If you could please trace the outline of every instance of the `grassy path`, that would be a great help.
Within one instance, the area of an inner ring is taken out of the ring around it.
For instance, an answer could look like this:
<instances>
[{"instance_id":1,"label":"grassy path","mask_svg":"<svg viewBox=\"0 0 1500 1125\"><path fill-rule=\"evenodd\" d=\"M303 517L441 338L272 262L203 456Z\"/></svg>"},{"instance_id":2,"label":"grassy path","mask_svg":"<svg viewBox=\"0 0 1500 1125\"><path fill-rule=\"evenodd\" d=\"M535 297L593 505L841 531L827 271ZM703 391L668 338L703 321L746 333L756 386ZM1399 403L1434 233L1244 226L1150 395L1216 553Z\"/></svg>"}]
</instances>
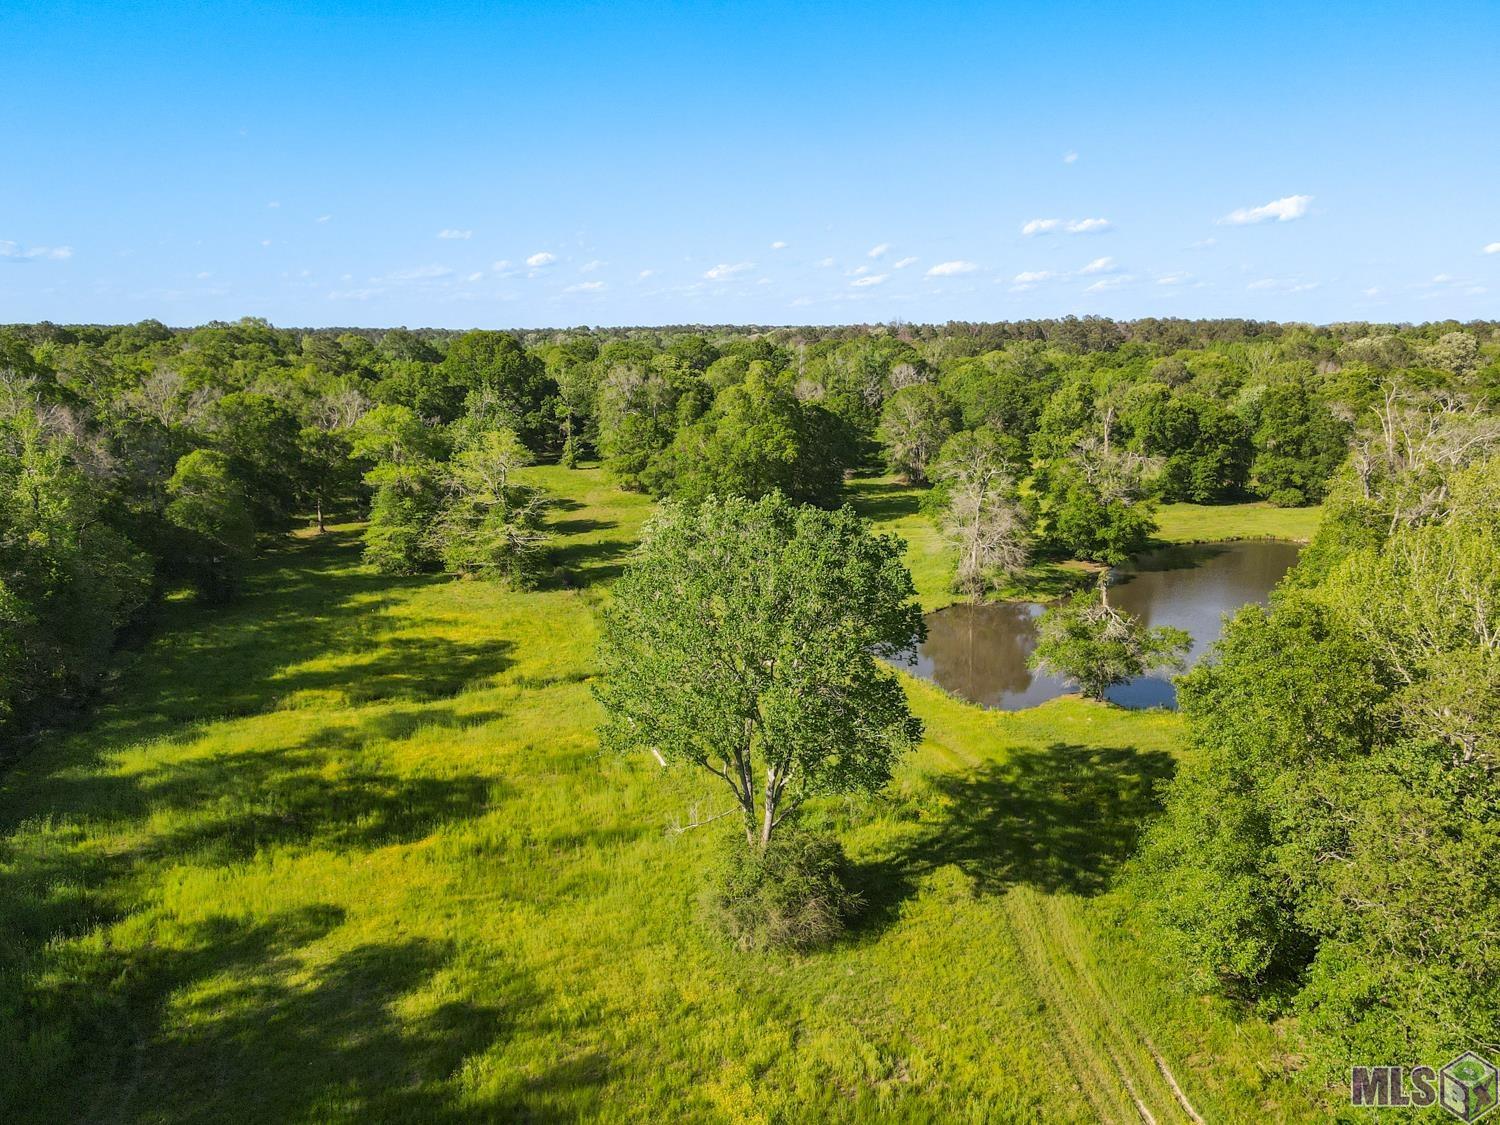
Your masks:
<instances>
[{"instance_id":1,"label":"grassy path","mask_svg":"<svg viewBox=\"0 0 1500 1125\"><path fill-rule=\"evenodd\" d=\"M539 591L511 592L478 582L383 578L360 566L357 528L289 539L259 562L242 602L214 611L174 601L150 644L122 659L117 685L87 728L46 739L0 781L0 1109L4 1122L377 1121L1080 1121L1186 1117L1151 1052L1160 1043L1183 1091L1213 1119L1310 1118L1278 1070L1271 1033L1176 999L1154 983L1147 949L1096 920L1180 747L1179 719L1062 699L1015 715L981 711L909 680L927 737L880 799L821 803L809 815L844 838L869 907L846 940L813 956L744 957L704 931L696 907L713 832L670 833L690 808L720 809L722 795L693 775L599 755L591 687L596 608L636 539L650 504L612 489L595 472L529 469L563 500L553 514L558 572Z\"/></svg>"}]
</instances>

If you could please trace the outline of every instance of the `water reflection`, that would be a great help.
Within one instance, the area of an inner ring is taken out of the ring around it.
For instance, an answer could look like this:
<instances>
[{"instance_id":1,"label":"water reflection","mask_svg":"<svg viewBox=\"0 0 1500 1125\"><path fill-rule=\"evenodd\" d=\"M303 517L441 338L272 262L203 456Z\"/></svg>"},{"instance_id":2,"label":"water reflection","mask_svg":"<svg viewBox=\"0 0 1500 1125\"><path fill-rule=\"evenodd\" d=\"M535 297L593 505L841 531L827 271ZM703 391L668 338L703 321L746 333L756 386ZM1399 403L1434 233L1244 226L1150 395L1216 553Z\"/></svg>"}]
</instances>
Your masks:
<instances>
[{"instance_id":1,"label":"water reflection","mask_svg":"<svg viewBox=\"0 0 1500 1125\"><path fill-rule=\"evenodd\" d=\"M1110 601L1152 626L1170 625L1185 629L1194 639L1187 661L1194 664L1221 633L1223 615L1251 602L1265 603L1272 588L1296 561L1299 546L1280 542L1242 542L1170 547L1144 554L1116 573ZM994 709L1015 710L1033 706L1069 690L1063 681L1031 671L1026 662L1036 642L1036 621L1044 607L1034 603L1002 603L976 606L960 605L927 615L928 638L917 650L915 673L974 703ZM1110 689L1108 699L1128 707L1175 706L1175 690L1167 677L1150 675Z\"/></svg>"}]
</instances>

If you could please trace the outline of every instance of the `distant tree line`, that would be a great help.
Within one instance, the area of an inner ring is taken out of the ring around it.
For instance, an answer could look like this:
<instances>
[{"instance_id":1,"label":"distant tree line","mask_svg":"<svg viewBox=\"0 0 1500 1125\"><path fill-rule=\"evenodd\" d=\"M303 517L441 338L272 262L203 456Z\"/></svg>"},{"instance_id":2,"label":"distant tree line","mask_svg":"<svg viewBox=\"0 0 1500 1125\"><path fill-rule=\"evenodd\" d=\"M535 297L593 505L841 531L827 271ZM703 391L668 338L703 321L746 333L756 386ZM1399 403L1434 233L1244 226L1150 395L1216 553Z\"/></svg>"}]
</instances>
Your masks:
<instances>
[{"instance_id":1,"label":"distant tree line","mask_svg":"<svg viewBox=\"0 0 1500 1125\"><path fill-rule=\"evenodd\" d=\"M113 647L147 624L163 594L187 586L211 602L229 599L247 582L258 537L333 517L364 519L367 560L387 572L443 571L527 584L546 568L545 497L519 470L529 462L598 463L620 486L693 503L714 494L755 499L775 493L831 510L841 504L846 474L880 466L932 487L931 507L962 559L955 582L977 597L1037 550L1115 562L1145 542L1157 501L1217 502L1254 497L1289 505L1320 501L1354 442L1356 463L1375 473L1360 421L1393 388L1488 405L1500 391L1495 324L1285 326L1254 321L1060 319L990 324L528 330L524 332L280 329L255 319L177 330L152 321L123 326L17 325L0 332L0 740L54 720L98 685Z\"/></svg>"}]
</instances>

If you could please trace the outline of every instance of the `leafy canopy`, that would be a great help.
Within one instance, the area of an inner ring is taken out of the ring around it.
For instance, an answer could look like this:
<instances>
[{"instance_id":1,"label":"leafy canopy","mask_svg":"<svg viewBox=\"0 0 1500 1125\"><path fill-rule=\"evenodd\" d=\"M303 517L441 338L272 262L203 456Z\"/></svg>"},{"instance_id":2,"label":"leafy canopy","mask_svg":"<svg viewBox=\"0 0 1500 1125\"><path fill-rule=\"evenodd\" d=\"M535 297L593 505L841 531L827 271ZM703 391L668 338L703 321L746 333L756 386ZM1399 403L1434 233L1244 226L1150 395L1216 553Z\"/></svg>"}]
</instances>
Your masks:
<instances>
[{"instance_id":1,"label":"leafy canopy","mask_svg":"<svg viewBox=\"0 0 1500 1125\"><path fill-rule=\"evenodd\" d=\"M664 762L688 762L719 776L734 794L749 842L764 848L778 825L812 794L878 790L889 778L894 763L921 735L896 676L878 660L898 653L923 631L922 621L898 540L874 534L852 510L824 511L773 494L758 501L711 498L694 507L668 501L651 524L639 552L618 583L604 617L602 651L605 674L596 691L609 716L601 731L605 744L619 751L651 750Z\"/></svg>"}]
</instances>

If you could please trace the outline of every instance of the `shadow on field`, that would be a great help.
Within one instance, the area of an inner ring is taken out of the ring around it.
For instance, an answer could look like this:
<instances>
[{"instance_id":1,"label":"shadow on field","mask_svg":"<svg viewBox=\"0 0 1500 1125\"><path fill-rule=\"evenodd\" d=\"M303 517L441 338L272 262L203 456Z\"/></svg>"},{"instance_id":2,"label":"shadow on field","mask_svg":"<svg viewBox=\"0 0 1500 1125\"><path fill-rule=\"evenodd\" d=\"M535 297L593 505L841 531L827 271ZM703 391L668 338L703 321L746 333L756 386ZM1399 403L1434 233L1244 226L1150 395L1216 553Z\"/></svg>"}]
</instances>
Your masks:
<instances>
[{"instance_id":1,"label":"shadow on field","mask_svg":"<svg viewBox=\"0 0 1500 1125\"><path fill-rule=\"evenodd\" d=\"M975 895L996 895L1017 884L1044 891L1089 896L1105 891L1117 866L1134 851L1144 820L1158 809L1157 785L1173 773L1174 760L1165 752L1056 743L1044 749L1018 751L1002 762L992 762L964 774L929 777L936 807L893 841L891 854L857 866L851 882L867 904L860 928L880 928L894 918L902 901L914 894L921 878L945 866L954 865L969 878Z\"/></svg>"},{"instance_id":2,"label":"shadow on field","mask_svg":"<svg viewBox=\"0 0 1500 1125\"><path fill-rule=\"evenodd\" d=\"M528 976L489 947L396 936L327 952L321 947L345 921L340 908L315 904L254 923L219 915L185 926L162 921L157 940L127 948L71 948L66 971L53 972L33 1000L39 1015L58 1007L89 1018L76 1022L70 1073L50 1073L45 1050L6 1079L17 1106L30 1106L45 1121L53 1111L91 1120L354 1120L442 1122L561 1119L547 1104L552 1093L571 1094L603 1082L609 1069L598 1057L561 1061L549 1070L513 1081L502 1094L457 1103L450 1080L468 1059L500 1048L521 1029L544 1034L551 1026L548 998ZM448 998L477 990L493 1000L483 1005Z\"/></svg>"},{"instance_id":3,"label":"shadow on field","mask_svg":"<svg viewBox=\"0 0 1500 1125\"><path fill-rule=\"evenodd\" d=\"M503 671L510 663L508 642L489 641L461 644L439 637L402 635L400 621L387 613L404 594L450 580L437 576L402 577L378 574L359 565L359 535L353 531L330 531L311 539L279 539L256 563L239 600L207 611L190 600L171 603L163 612L155 642L121 673L109 691L114 703L101 713L91 728L92 737L125 743L171 734L183 738L211 722L279 708L296 692L340 691L339 703L364 703L387 699L422 700L450 697L474 681ZM338 663L323 667L314 662L331 653L342 656Z\"/></svg>"},{"instance_id":4,"label":"shadow on field","mask_svg":"<svg viewBox=\"0 0 1500 1125\"><path fill-rule=\"evenodd\" d=\"M862 481L852 486L848 494L849 501L860 515L875 522L894 520L917 514L920 509L921 495L910 486L891 482Z\"/></svg>"}]
</instances>

